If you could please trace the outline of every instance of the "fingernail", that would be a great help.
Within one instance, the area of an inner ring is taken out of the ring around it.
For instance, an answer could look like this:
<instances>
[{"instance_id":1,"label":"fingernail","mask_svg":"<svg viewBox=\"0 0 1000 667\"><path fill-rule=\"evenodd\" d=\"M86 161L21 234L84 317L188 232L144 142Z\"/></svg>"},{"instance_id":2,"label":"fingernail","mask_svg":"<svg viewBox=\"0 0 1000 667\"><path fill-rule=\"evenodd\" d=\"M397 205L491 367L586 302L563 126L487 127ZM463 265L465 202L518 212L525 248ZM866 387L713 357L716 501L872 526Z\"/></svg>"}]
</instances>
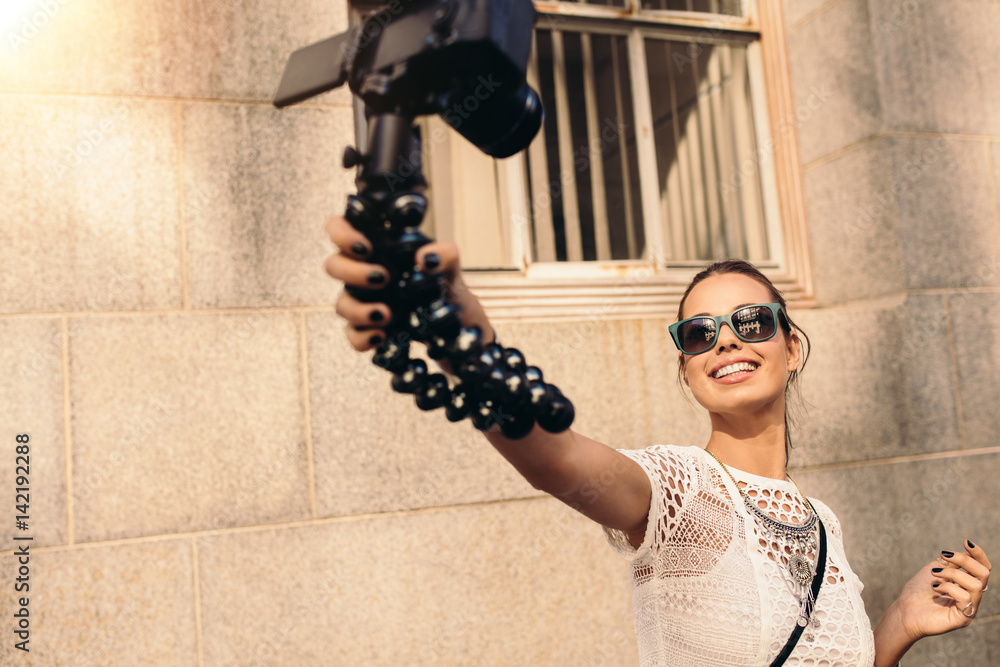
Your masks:
<instances>
[{"instance_id":1,"label":"fingernail","mask_svg":"<svg viewBox=\"0 0 1000 667\"><path fill-rule=\"evenodd\" d=\"M976 547L976 545L969 540L967 538L966 542L969 548L971 549L975 549Z\"/></svg>"},{"instance_id":2,"label":"fingernail","mask_svg":"<svg viewBox=\"0 0 1000 667\"><path fill-rule=\"evenodd\" d=\"M352 245L352 250L356 255L363 256L367 256L368 252L368 248L361 242L357 242Z\"/></svg>"},{"instance_id":3,"label":"fingernail","mask_svg":"<svg viewBox=\"0 0 1000 667\"><path fill-rule=\"evenodd\" d=\"M939 573L943 571L943 568L937 567L939 568L933 568L932 571L934 573Z\"/></svg>"},{"instance_id":4,"label":"fingernail","mask_svg":"<svg viewBox=\"0 0 1000 667\"><path fill-rule=\"evenodd\" d=\"M375 322L380 322L384 320L384 316L382 312L378 310L375 310L370 313L370 321Z\"/></svg>"},{"instance_id":5,"label":"fingernail","mask_svg":"<svg viewBox=\"0 0 1000 667\"><path fill-rule=\"evenodd\" d=\"M950 558L954 557L954 553L949 551L942 551L941 553L944 558Z\"/></svg>"},{"instance_id":6,"label":"fingernail","mask_svg":"<svg viewBox=\"0 0 1000 667\"><path fill-rule=\"evenodd\" d=\"M424 257L424 265L427 270L433 270L437 268L440 264L440 257L435 253L427 253Z\"/></svg>"},{"instance_id":7,"label":"fingernail","mask_svg":"<svg viewBox=\"0 0 1000 667\"><path fill-rule=\"evenodd\" d=\"M369 343L374 346L374 345L378 345L382 342L383 338L379 335L374 335L369 338Z\"/></svg>"},{"instance_id":8,"label":"fingernail","mask_svg":"<svg viewBox=\"0 0 1000 667\"><path fill-rule=\"evenodd\" d=\"M934 588L936 588L940 586L940 583L936 583L931 586Z\"/></svg>"},{"instance_id":9,"label":"fingernail","mask_svg":"<svg viewBox=\"0 0 1000 667\"><path fill-rule=\"evenodd\" d=\"M385 274L379 271L373 271L368 275L367 279L370 284L382 284L386 279Z\"/></svg>"}]
</instances>

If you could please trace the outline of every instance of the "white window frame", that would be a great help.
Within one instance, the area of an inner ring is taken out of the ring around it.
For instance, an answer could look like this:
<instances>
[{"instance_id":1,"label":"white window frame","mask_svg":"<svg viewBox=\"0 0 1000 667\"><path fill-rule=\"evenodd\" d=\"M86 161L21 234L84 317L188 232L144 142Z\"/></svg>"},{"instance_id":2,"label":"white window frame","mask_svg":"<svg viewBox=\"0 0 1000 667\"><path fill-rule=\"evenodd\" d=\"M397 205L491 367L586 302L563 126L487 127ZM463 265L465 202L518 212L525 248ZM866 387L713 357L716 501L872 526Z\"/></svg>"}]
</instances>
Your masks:
<instances>
[{"instance_id":1,"label":"white window frame","mask_svg":"<svg viewBox=\"0 0 1000 667\"><path fill-rule=\"evenodd\" d=\"M638 11L639 0L626 0L625 8L535 0L539 15L537 26L570 31L588 29L627 36L633 81L646 82L644 39L652 34L679 41L732 43L719 34L745 33L753 38L748 45L753 110L759 147L768 158L759 162L768 231L770 261L757 264L798 308L813 303L793 106L790 89L780 0L747 0L748 14L741 17L670 11ZM497 162L497 180L507 187L499 198L508 250L504 269L465 269L465 279L493 318L542 320L594 318L672 317L686 285L705 262L664 262L664 233L654 147L651 141L638 141L640 186L649 260L531 262L530 216L527 185L521 155ZM652 120L647 88L643 85L633 87L636 136L652 136Z\"/></svg>"}]
</instances>

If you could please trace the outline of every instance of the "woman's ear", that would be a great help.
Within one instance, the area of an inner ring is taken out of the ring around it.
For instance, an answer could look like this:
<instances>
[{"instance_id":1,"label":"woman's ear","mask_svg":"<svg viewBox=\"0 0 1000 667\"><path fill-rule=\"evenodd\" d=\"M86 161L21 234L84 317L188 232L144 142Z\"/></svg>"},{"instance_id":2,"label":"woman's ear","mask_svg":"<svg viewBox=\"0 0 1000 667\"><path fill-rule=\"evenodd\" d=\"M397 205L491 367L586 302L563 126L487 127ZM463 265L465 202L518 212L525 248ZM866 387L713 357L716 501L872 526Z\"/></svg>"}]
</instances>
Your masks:
<instances>
[{"instance_id":1,"label":"woman's ear","mask_svg":"<svg viewBox=\"0 0 1000 667\"><path fill-rule=\"evenodd\" d=\"M686 372L686 356L682 353L678 353L678 360L680 372L686 386L690 387L690 386Z\"/></svg>"},{"instance_id":2,"label":"woman's ear","mask_svg":"<svg viewBox=\"0 0 1000 667\"><path fill-rule=\"evenodd\" d=\"M789 373L793 372L798 370L802 356L802 346L800 336L793 330L785 336L786 341L787 359L787 369Z\"/></svg>"}]
</instances>

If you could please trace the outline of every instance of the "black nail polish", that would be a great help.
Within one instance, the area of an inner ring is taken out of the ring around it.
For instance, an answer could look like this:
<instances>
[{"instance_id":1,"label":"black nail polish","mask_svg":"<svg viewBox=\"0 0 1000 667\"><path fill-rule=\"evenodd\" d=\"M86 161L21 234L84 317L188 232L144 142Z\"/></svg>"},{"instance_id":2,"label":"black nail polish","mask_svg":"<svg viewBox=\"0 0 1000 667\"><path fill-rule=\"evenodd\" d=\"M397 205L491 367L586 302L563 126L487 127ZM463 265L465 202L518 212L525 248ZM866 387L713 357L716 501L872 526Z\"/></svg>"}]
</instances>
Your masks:
<instances>
[{"instance_id":1,"label":"black nail polish","mask_svg":"<svg viewBox=\"0 0 1000 667\"><path fill-rule=\"evenodd\" d=\"M954 553L949 551L942 551L941 553L944 558L950 558L954 557Z\"/></svg>"},{"instance_id":2,"label":"black nail polish","mask_svg":"<svg viewBox=\"0 0 1000 667\"><path fill-rule=\"evenodd\" d=\"M966 542L969 548L971 549L975 549L976 547L976 545L969 540L967 538Z\"/></svg>"},{"instance_id":3,"label":"black nail polish","mask_svg":"<svg viewBox=\"0 0 1000 667\"><path fill-rule=\"evenodd\" d=\"M357 242L352 245L351 249L354 253L359 256L368 256L368 249L362 242Z\"/></svg>"},{"instance_id":4,"label":"black nail polish","mask_svg":"<svg viewBox=\"0 0 1000 667\"><path fill-rule=\"evenodd\" d=\"M931 586L934 588L936 588L940 586L940 583L936 583Z\"/></svg>"},{"instance_id":5,"label":"black nail polish","mask_svg":"<svg viewBox=\"0 0 1000 667\"><path fill-rule=\"evenodd\" d=\"M433 270L437 268L440 264L440 257L435 253L429 253L424 256L424 265L427 270Z\"/></svg>"},{"instance_id":6,"label":"black nail polish","mask_svg":"<svg viewBox=\"0 0 1000 667\"><path fill-rule=\"evenodd\" d=\"M384 316L382 312L378 310L370 312L370 321L375 322L380 322L384 320Z\"/></svg>"},{"instance_id":7,"label":"black nail polish","mask_svg":"<svg viewBox=\"0 0 1000 667\"><path fill-rule=\"evenodd\" d=\"M382 342L383 338L379 335L374 335L369 338L369 343L374 346L378 345Z\"/></svg>"},{"instance_id":8,"label":"black nail polish","mask_svg":"<svg viewBox=\"0 0 1000 667\"><path fill-rule=\"evenodd\" d=\"M932 571L934 573L939 573L943 571L943 568L937 567L939 568L933 568Z\"/></svg>"},{"instance_id":9,"label":"black nail polish","mask_svg":"<svg viewBox=\"0 0 1000 667\"><path fill-rule=\"evenodd\" d=\"M386 279L385 275L379 271L373 271L368 275L367 279L370 284L382 284Z\"/></svg>"}]
</instances>

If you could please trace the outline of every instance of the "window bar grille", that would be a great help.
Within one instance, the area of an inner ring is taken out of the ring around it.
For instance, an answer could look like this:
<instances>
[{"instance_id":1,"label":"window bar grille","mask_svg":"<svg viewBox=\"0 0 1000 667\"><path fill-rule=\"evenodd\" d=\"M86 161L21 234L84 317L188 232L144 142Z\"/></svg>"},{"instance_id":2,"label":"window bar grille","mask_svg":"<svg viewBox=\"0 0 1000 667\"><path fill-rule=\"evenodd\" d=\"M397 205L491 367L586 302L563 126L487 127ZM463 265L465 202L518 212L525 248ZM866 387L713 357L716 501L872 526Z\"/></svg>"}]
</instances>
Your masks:
<instances>
[{"instance_id":1,"label":"window bar grille","mask_svg":"<svg viewBox=\"0 0 1000 667\"><path fill-rule=\"evenodd\" d=\"M756 117L750 82L750 70L748 64L749 50L738 50L736 60L738 66L732 78L734 85L733 104L737 120L738 160L735 166L741 200L741 217L747 240L746 255L750 260L759 261L769 259L771 255L768 248L768 242L764 201L762 195L764 169L762 161L757 153L754 125ZM745 174L742 170L745 164L747 169Z\"/></svg>"},{"instance_id":2,"label":"window bar grille","mask_svg":"<svg viewBox=\"0 0 1000 667\"><path fill-rule=\"evenodd\" d=\"M761 103L754 94L747 47L740 45L698 43L648 36L638 29L622 35L541 29L535 39L542 42L541 56L529 64L528 81L547 98L549 118L528 151L525 167L531 202L534 260L544 262L651 258L657 261L700 261L735 255L763 261L770 258L762 175L756 150L755 113ZM617 132L613 146L602 134L608 125Z\"/></svg>"},{"instance_id":3,"label":"window bar grille","mask_svg":"<svg viewBox=\"0 0 1000 667\"><path fill-rule=\"evenodd\" d=\"M598 148L602 145L600 136L601 126L595 89L596 74L595 70L591 34L580 33L587 126L587 144L584 148L590 173L596 260L608 260L612 259L603 163L604 157L603 152Z\"/></svg>"},{"instance_id":4,"label":"window bar grille","mask_svg":"<svg viewBox=\"0 0 1000 667\"><path fill-rule=\"evenodd\" d=\"M677 77L675 70L674 48L682 45L665 41L656 41L662 45L667 65L668 80L670 91L670 119L673 131L675 157L669 167L670 171L666 194L671 215L666 221L672 232L672 250L671 259L678 260L696 256L696 224L691 197L691 171L683 133L680 125Z\"/></svg>"},{"instance_id":5,"label":"window bar grille","mask_svg":"<svg viewBox=\"0 0 1000 667\"><path fill-rule=\"evenodd\" d=\"M687 118L687 127L682 140L687 148L691 169L690 183L691 187L691 198L693 203L696 238L696 257L704 257L711 253L711 233L709 223L710 212L705 184L706 172L706 157L703 145L703 124L700 101L701 84L697 76L697 58L685 66L685 76L691 80L687 83L691 86L690 112Z\"/></svg>"},{"instance_id":6,"label":"window bar grille","mask_svg":"<svg viewBox=\"0 0 1000 667\"><path fill-rule=\"evenodd\" d=\"M632 87L633 97L633 121L635 129L636 147L640 186L642 215L647 227L645 254L659 264L667 254L662 221L659 216L660 200L659 187L657 181L657 164L656 149L652 140L655 128L651 108L651 102L648 84L649 78L645 57L643 36L637 31L633 31L628 34L629 63L633 81L637 83Z\"/></svg>"},{"instance_id":7,"label":"window bar grille","mask_svg":"<svg viewBox=\"0 0 1000 667\"><path fill-rule=\"evenodd\" d=\"M697 110L699 121L700 143L700 152L703 161L702 182L702 194L705 204L706 251L708 259L726 254L726 243L720 201L718 147L715 129L716 119L713 111L712 98L717 92L711 79L711 55L716 52L716 47L697 44L695 48L699 54L704 54L707 49L709 62L703 63L701 57L696 57L692 69L692 75L697 83Z\"/></svg>"},{"instance_id":8,"label":"window bar grille","mask_svg":"<svg viewBox=\"0 0 1000 667\"><path fill-rule=\"evenodd\" d=\"M719 121L716 128L720 146L720 170L718 176L718 188L723 209L723 218L725 225L725 234L731 241L728 254L735 254L732 250L744 248L746 243L742 222L744 218L740 210L740 203L738 190L741 180L739 172L741 161L735 135L738 116L734 115L736 102L734 92L736 82L733 77L732 59L734 50L728 47L717 47L713 52L710 64L710 77L717 92L713 97L713 107L715 116Z\"/></svg>"},{"instance_id":9,"label":"window bar grille","mask_svg":"<svg viewBox=\"0 0 1000 667\"><path fill-rule=\"evenodd\" d=\"M666 76L669 93L669 109L655 109L660 155L661 208L671 241L673 260L711 259L723 256L743 256L759 259L768 259L767 238L753 132L753 112L747 75L745 50L724 45L695 45L651 39L647 44L647 55L651 60L666 52ZM673 147L662 143L670 140L667 124L672 131ZM690 63L688 53L699 53L699 57Z\"/></svg>"},{"instance_id":10,"label":"window bar grille","mask_svg":"<svg viewBox=\"0 0 1000 667\"><path fill-rule=\"evenodd\" d=\"M559 161L560 167L559 173L550 176L551 180L559 182L559 192L563 215L563 226L567 261L583 261L583 256L581 232L579 223L580 217L576 179L573 167L574 163L571 122L569 111L568 86L563 35L562 31L554 30L551 32L552 46L552 55L556 104Z\"/></svg>"},{"instance_id":11,"label":"window bar grille","mask_svg":"<svg viewBox=\"0 0 1000 667\"><path fill-rule=\"evenodd\" d=\"M617 138L620 148L620 162L622 182L622 191L624 206L624 222L626 226L627 258L632 259L637 257L637 241L635 231L635 221L633 213L632 190L632 177L624 124L626 122L625 117L622 80L621 76L622 70L619 60L619 45L623 43L621 38L616 36L610 36L611 44L610 52L613 71L613 86L616 118ZM626 63L628 62L626 53Z\"/></svg>"},{"instance_id":12,"label":"window bar grille","mask_svg":"<svg viewBox=\"0 0 1000 667\"><path fill-rule=\"evenodd\" d=\"M531 197L530 214L534 230L535 261L543 262L555 262L557 258L553 219L553 208L547 166L546 131L544 122L537 135L529 147L527 157ZM538 69L538 56L530 59L527 74L528 84L541 95L542 90ZM533 38L532 52L539 53L536 32Z\"/></svg>"},{"instance_id":13,"label":"window bar grille","mask_svg":"<svg viewBox=\"0 0 1000 667\"><path fill-rule=\"evenodd\" d=\"M662 220L669 230L671 254L668 259L678 259L690 255L692 249L689 242L691 235L687 228L691 223L689 208L686 204L686 190L681 182L685 171L682 165L682 159L686 162L681 150L679 118L676 112L677 106L677 94L673 66L668 66L666 83L670 108L669 128L661 129L661 133L665 134L664 140L669 140L670 144L666 155L674 157L661 166L659 181L664 184L661 197ZM664 42L664 52L668 59L671 55L671 45Z\"/></svg>"}]
</instances>

